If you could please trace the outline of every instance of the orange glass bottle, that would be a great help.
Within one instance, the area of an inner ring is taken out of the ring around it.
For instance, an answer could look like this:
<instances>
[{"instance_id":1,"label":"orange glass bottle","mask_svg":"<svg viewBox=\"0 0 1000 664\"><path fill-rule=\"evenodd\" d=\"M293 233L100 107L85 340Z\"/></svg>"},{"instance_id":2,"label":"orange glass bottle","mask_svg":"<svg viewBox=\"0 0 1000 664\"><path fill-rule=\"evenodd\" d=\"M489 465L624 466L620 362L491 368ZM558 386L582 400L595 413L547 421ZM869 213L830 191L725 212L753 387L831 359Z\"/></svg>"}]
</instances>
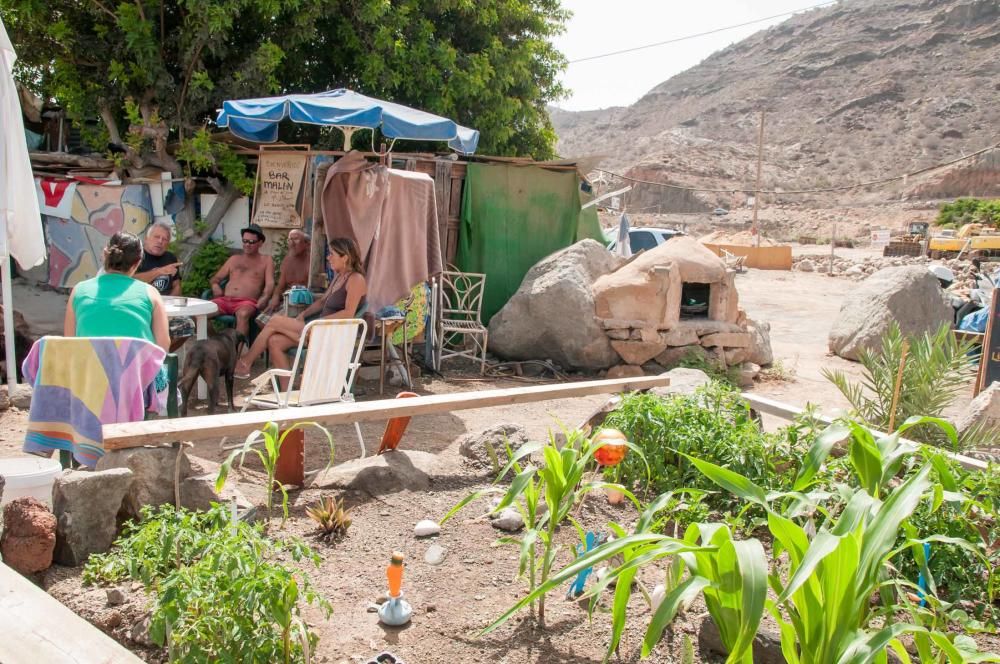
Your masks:
<instances>
[{"instance_id":1,"label":"orange glass bottle","mask_svg":"<svg viewBox=\"0 0 1000 664\"><path fill-rule=\"evenodd\" d=\"M403 563L404 557L401 552L392 552L391 561L386 571L388 581L389 597L396 598L401 595L401 591L403 572Z\"/></svg>"}]
</instances>

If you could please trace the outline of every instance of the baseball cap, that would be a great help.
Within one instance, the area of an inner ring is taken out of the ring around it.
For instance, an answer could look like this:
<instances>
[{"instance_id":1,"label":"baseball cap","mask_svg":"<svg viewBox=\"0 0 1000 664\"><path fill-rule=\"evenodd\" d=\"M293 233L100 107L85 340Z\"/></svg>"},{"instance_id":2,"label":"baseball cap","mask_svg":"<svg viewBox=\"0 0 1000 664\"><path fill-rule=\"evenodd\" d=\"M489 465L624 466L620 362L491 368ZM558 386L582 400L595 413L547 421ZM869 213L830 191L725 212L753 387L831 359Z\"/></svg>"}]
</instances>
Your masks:
<instances>
[{"instance_id":1,"label":"baseball cap","mask_svg":"<svg viewBox=\"0 0 1000 664\"><path fill-rule=\"evenodd\" d=\"M261 241L265 240L265 236L263 231L259 225L251 223L240 231L241 236L245 233L250 233L255 234Z\"/></svg>"}]
</instances>

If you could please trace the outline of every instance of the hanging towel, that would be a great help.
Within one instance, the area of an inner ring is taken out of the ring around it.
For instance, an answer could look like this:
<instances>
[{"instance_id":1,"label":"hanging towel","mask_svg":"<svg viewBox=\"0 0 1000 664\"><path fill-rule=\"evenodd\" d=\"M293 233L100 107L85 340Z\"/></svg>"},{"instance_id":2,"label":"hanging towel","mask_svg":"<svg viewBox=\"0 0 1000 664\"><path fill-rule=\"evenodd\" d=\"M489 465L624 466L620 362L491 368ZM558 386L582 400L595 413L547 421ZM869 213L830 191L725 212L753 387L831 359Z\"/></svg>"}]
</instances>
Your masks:
<instances>
[{"instance_id":1,"label":"hanging towel","mask_svg":"<svg viewBox=\"0 0 1000 664\"><path fill-rule=\"evenodd\" d=\"M34 387L23 451L48 456L55 450L70 450L77 462L92 468L103 454L102 425L142 420L147 402L151 410L158 409L160 396L154 397L157 377L166 354L159 346L140 339L124 338L75 338L47 336L35 342L22 366L25 380Z\"/></svg>"},{"instance_id":2,"label":"hanging towel","mask_svg":"<svg viewBox=\"0 0 1000 664\"><path fill-rule=\"evenodd\" d=\"M352 151L328 168L322 192L322 214L328 239L346 237L356 241L362 261L367 257L381 220L383 203L389 189L387 168L367 161L359 152Z\"/></svg>"},{"instance_id":3,"label":"hanging towel","mask_svg":"<svg viewBox=\"0 0 1000 664\"><path fill-rule=\"evenodd\" d=\"M408 295L412 288L441 271L443 264L437 215L434 180L427 174L388 168L367 162L359 152L351 152L328 169L322 195L322 216L328 238L349 237L357 242L361 258L366 267L367 297L369 308L374 311L394 303Z\"/></svg>"},{"instance_id":4,"label":"hanging towel","mask_svg":"<svg viewBox=\"0 0 1000 664\"><path fill-rule=\"evenodd\" d=\"M389 168L389 190L383 204L381 220L368 261L368 305L375 311L408 296L412 289L442 271L442 260L435 194L434 181L428 174Z\"/></svg>"},{"instance_id":5,"label":"hanging towel","mask_svg":"<svg viewBox=\"0 0 1000 664\"><path fill-rule=\"evenodd\" d=\"M13 256L21 267L28 268L41 264L46 259L46 248L38 205L33 186L31 167L24 131L20 101L13 78L13 70L17 56L0 17L0 130L5 134L0 144L0 233L4 234L0 239L0 257Z\"/></svg>"}]
</instances>

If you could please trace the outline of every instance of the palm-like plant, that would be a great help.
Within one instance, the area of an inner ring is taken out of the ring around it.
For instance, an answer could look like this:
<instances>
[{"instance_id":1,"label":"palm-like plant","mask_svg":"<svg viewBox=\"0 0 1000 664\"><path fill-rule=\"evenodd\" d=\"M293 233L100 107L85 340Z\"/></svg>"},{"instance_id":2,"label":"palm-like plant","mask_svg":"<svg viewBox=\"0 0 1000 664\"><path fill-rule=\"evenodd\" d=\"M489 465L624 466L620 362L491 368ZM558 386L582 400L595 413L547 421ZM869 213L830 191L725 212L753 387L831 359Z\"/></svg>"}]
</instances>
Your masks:
<instances>
[{"instance_id":1,"label":"palm-like plant","mask_svg":"<svg viewBox=\"0 0 1000 664\"><path fill-rule=\"evenodd\" d=\"M966 385L974 370L967 357L973 342L959 341L946 323L935 332L907 338L894 320L882 338L880 348L874 351L862 349L858 356L863 369L861 381L852 381L844 372L823 369L823 375L839 389L858 416L871 426L884 431L888 429L890 422L901 423L914 415L940 417ZM947 441L940 429L932 426L919 426L910 433L918 441L940 445ZM893 412L893 399L900 365L906 343L908 348L903 370L900 393Z\"/></svg>"}]
</instances>

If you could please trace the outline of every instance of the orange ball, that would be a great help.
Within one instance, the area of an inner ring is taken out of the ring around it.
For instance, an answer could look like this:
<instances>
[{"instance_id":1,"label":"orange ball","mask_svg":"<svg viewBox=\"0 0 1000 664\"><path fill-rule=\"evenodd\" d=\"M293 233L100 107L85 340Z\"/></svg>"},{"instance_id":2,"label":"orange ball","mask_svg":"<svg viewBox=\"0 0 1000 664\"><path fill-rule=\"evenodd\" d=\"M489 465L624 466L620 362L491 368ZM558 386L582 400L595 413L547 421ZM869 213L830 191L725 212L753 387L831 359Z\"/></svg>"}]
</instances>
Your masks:
<instances>
[{"instance_id":1,"label":"orange ball","mask_svg":"<svg viewBox=\"0 0 1000 664\"><path fill-rule=\"evenodd\" d=\"M598 446L594 453L594 459L602 466L611 467L619 464L625 457L628 449L626 445L627 440L624 434L620 431L616 429L601 429L598 433L594 440L594 444Z\"/></svg>"}]
</instances>

